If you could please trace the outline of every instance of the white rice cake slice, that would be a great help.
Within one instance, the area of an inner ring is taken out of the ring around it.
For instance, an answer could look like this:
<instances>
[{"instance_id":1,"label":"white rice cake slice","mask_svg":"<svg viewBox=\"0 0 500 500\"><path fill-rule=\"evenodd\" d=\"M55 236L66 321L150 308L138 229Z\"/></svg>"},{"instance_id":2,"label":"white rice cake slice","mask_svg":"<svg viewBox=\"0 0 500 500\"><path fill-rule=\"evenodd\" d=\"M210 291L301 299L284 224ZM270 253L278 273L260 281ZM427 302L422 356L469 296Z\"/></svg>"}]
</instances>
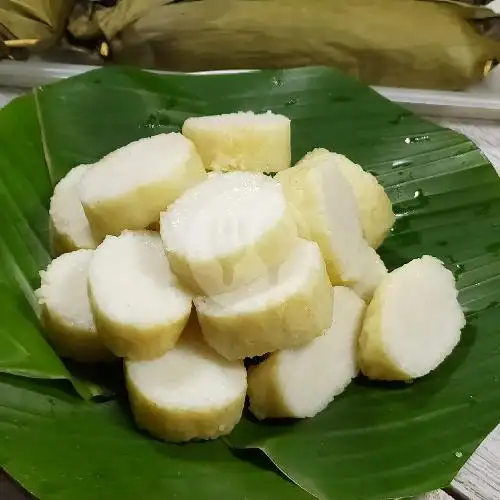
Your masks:
<instances>
[{"instance_id":1,"label":"white rice cake slice","mask_svg":"<svg viewBox=\"0 0 500 500\"><path fill-rule=\"evenodd\" d=\"M132 410L138 426L160 439L177 442L205 439L213 439L229 433L241 418L245 400L247 385L246 371L242 361L228 361L219 355L200 340L199 333L186 331L175 347L161 357L147 361L126 361L125 366L127 386Z\"/></svg>"},{"instance_id":2,"label":"white rice cake slice","mask_svg":"<svg viewBox=\"0 0 500 500\"><path fill-rule=\"evenodd\" d=\"M249 111L218 115L194 117L186 119L181 132L195 144L207 170L222 171L248 171L268 173L282 170L290 167L291 151L290 119L283 115L268 112L260 114Z\"/></svg>"},{"instance_id":3,"label":"white rice cake slice","mask_svg":"<svg viewBox=\"0 0 500 500\"><path fill-rule=\"evenodd\" d=\"M60 254L80 249L95 249L100 241L97 240L92 233L91 229L80 200L77 187L83 176L87 172L90 167L89 165L79 165L70 170L56 185L50 201L50 207L49 211L50 217L52 246L55 254Z\"/></svg>"},{"instance_id":4,"label":"white rice cake slice","mask_svg":"<svg viewBox=\"0 0 500 500\"><path fill-rule=\"evenodd\" d=\"M361 371L371 379L408 381L425 375L438 367L453 350L460 340L461 330L465 325L465 317L458 301L458 295L453 274L445 268L441 261L431 256L424 256L408 263L390 273L375 292L373 299L368 307L359 342L359 356Z\"/></svg>"},{"instance_id":5,"label":"white rice cake slice","mask_svg":"<svg viewBox=\"0 0 500 500\"><path fill-rule=\"evenodd\" d=\"M295 167L279 173L277 177L283 188L288 201L293 210L298 226L299 236L317 242L323 254L332 285L343 285L351 287L363 298L368 300L377 286L387 273L386 267L373 248L369 246L363 236L354 194L351 187L332 157L308 153Z\"/></svg>"},{"instance_id":6,"label":"white rice cake slice","mask_svg":"<svg viewBox=\"0 0 500 500\"><path fill-rule=\"evenodd\" d=\"M333 304L332 299L332 290L318 246L315 243L300 239L290 257L279 266L271 271L269 275L237 290L208 298L196 296L195 304L201 329L206 342L227 359L241 359L260 355L277 350L303 345L321 335L331 325Z\"/></svg>"},{"instance_id":7,"label":"white rice cake slice","mask_svg":"<svg viewBox=\"0 0 500 500\"><path fill-rule=\"evenodd\" d=\"M297 228L280 185L273 179L262 174L247 172L234 172L221 175L213 176L206 181L188 190L161 215L160 232L172 269L183 283L197 294L210 296L234 289L268 274L270 270L285 260L298 242Z\"/></svg>"},{"instance_id":8,"label":"white rice cake slice","mask_svg":"<svg viewBox=\"0 0 500 500\"><path fill-rule=\"evenodd\" d=\"M200 158L193 144L179 133L171 133L157 135L135 141L106 155L85 173L78 187L79 196L94 234L102 236L109 235L118 235L125 229L136 230L143 229L159 219L159 214L188 188L206 179L207 175Z\"/></svg>"},{"instance_id":9,"label":"white rice cake slice","mask_svg":"<svg viewBox=\"0 0 500 500\"><path fill-rule=\"evenodd\" d=\"M357 203L358 213L364 237L368 244L374 248L378 248L383 242L395 222L395 215L392 208L392 204L382 185L378 181L376 177L343 155L331 152L325 149L315 149L310 154L310 159L315 158L319 159L329 157L337 166L342 174L349 183L353 191Z\"/></svg>"},{"instance_id":10,"label":"white rice cake slice","mask_svg":"<svg viewBox=\"0 0 500 500\"><path fill-rule=\"evenodd\" d=\"M286 349L270 354L268 358L256 366L249 369L248 392L250 403L250 410L258 419L271 418L301 418L312 417L324 409L338 395L343 392L358 372L357 359L357 342L366 305L355 292L345 287L334 287L333 320L329 329L322 335L304 346L292 349Z\"/></svg>"},{"instance_id":11,"label":"white rice cake slice","mask_svg":"<svg viewBox=\"0 0 500 500\"><path fill-rule=\"evenodd\" d=\"M171 271L158 233L146 231L126 231L119 236L108 236L96 250L89 269L89 287L92 306L96 323L100 334L108 348L117 356L135 359L151 359L162 355L174 346L187 322L192 308L192 298L186 291L179 287L176 277Z\"/></svg>"},{"instance_id":12,"label":"white rice cake slice","mask_svg":"<svg viewBox=\"0 0 500 500\"><path fill-rule=\"evenodd\" d=\"M83 249L61 255L50 263L45 271L41 271L41 287L35 292L41 307L41 316L47 338L54 348L61 356L66 357L82 362L97 362L111 360L114 356L105 346L98 334L91 309L87 288L89 266L94 254L93 250Z\"/></svg>"}]
</instances>

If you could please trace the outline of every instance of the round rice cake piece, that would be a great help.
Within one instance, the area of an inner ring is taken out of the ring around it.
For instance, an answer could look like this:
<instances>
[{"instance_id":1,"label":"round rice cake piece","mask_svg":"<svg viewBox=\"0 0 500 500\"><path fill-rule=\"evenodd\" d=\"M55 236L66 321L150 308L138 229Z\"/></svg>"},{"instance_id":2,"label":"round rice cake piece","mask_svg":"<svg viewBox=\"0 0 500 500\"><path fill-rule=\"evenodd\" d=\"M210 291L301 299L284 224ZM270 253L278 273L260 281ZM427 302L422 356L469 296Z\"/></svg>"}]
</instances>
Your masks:
<instances>
[{"instance_id":1,"label":"round rice cake piece","mask_svg":"<svg viewBox=\"0 0 500 500\"><path fill-rule=\"evenodd\" d=\"M247 388L246 370L242 361L228 361L219 355L204 343L198 332L185 332L174 348L159 358L147 361L135 361L127 360L125 364L126 380L132 411L138 426L160 439L176 442L213 439L228 434L241 419Z\"/></svg>"},{"instance_id":2,"label":"round rice cake piece","mask_svg":"<svg viewBox=\"0 0 500 500\"><path fill-rule=\"evenodd\" d=\"M395 216L390 199L384 189L375 176L363 169L360 165L355 163L345 156L319 148L312 151L311 156L318 158L325 157L330 157L332 161L336 164L342 174L349 183L353 191L356 201L360 223L362 228L364 238L372 248L378 248L383 242L395 222Z\"/></svg>"},{"instance_id":3,"label":"round rice cake piece","mask_svg":"<svg viewBox=\"0 0 500 500\"><path fill-rule=\"evenodd\" d=\"M283 115L270 112L262 113L255 113L251 111L240 112L209 116L190 117L184 122L182 133L194 143L207 169L220 172L235 171L249 171L267 173L279 171L290 167L291 155L291 142L290 119Z\"/></svg>"},{"instance_id":4,"label":"round rice cake piece","mask_svg":"<svg viewBox=\"0 0 500 500\"><path fill-rule=\"evenodd\" d=\"M270 177L249 172L233 172L215 176L187 191L162 214L160 220L160 232L172 269L183 283L196 294L210 296L230 291L268 274L269 270L283 262L298 242L297 229L280 185Z\"/></svg>"},{"instance_id":5,"label":"round rice cake piece","mask_svg":"<svg viewBox=\"0 0 500 500\"><path fill-rule=\"evenodd\" d=\"M357 344L365 307L363 300L353 291L346 287L334 287L333 316L330 328L322 335L303 346L291 349L280 350L270 354L264 361L249 369L248 385L249 407L252 414L261 420L267 418L301 418L312 417L324 409L338 395L343 392L358 372L357 355Z\"/></svg>"},{"instance_id":6,"label":"round rice cake piece","mask_svg":"<svg viewBox=\"0 0 500 500\"><path fill-rule=\"evenodd\" d=\"M107 348L98 334L91 309L87 288L88 272L90 264L94 255L94 251L89 249L83 249L63 254L52 261L45 270L41 272L41 286L36 292L36 296L41 307L41 317L47 339L58 353L62 356L82 362L98 362L111 360L115 357Z\"/></svg>"},{"instance_id":7,"label":"round rice cake piece","mask_svg":"<svg viewBox=\"0 0 500 500\"><path fill-rule=\"evenodd\" d=\"M288 259L264 277L241 288L222 294L210 297L195 297L194 301L203 335L207 343L223 356L231 360L262 355L277 350L303 345L321 335L331 325L333 304L332 299L332 290L321 254L316 243L300 239Z\"/></svg>"},{"instance_id":8,"label":"round rice cake piece","mask_svg":"<svg viewBox=\"0 0 500 500\"><path fill-rule=\"evenodd\" d=\"M80 165L73 168L57 183L50 201L49 216L50 214L51 237L53 250L56 255L81 249L95 249L100 241L94 237L79 197L77 188L82 178L91 166L87 165Z\"/></svg>"},{"instance_id":9,"label":"round rice cake piece","mask_svg":"<svg viewBox=\"0 0 500 500\"><path fill-rule=\"evenodd\" d=\"M453 350L460 340L461 330L465 325L465 317L458 301L458 295L453 274L436 257L424 256L410 262L391 272L377 289L368 308L359 341L359 361L362 372L371 379L407 381L424 376L439 366Z\"/></svg>"},{"instance_id":10,"label":"round rice cake piece","mask_svg":"<svg viewBox=\"0 0 500 500\"><path fill-rule=\"evenodd\" d=\"M118 235L124 230L139 230L145 228L159 219L160 212L164 210L188 188L206 179L207 175L200 158L193 144L179 133L170 133L157 135L132 142L108 154L92 166L81 179L78 188L79 197L94 234L103 237L107 235Z\"/></svg>"},{"instance_id":11,"label":"round rice cake piece","mask_svg":"<svg viewBox=\"0 0 500 500\"><path fill-rule=\"evenodd\" d=\"M171 271L158 233L147 231L125 231L119 236L108 236L96 250L89 269L89 288L92 307L97 327L104 342L116 356L134 359L151 359L162 355L174 346L187 322L192 308L192 297L179 284L175 276Z\"/></svg>"},{"instance_id":12,"label":"round rice cake piece","mask_svg":"<svg viewBox=\"0 0 500 500\"><path fill-rule=\"evenodd\" d=\"M369 300L377 286L387 273L386 267L374 249L369 246L363 235L354 193L349 183L343 175L334 158L329 155L317 154L310 152L293 168L280 172L276 177L282 186L297 223L300 236L318 243L324 258L332 285L343 285L352 288L365 300Z\"/></svg>"}]
</instances>

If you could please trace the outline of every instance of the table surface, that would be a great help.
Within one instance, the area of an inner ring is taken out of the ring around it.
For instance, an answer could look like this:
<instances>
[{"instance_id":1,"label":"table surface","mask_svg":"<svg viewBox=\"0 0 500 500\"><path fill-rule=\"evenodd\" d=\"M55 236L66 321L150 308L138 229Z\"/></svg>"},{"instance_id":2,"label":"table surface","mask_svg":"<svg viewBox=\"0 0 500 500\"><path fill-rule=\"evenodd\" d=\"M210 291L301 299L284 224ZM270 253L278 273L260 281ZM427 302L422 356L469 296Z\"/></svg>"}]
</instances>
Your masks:
<instances>
[{"instance_id":1,"label":"table surface","mask_svg":"<svg viewBox=\"0 0 500 500\"><path fill-rule=\"evenodd\" d=\"M450 495L441 490L421 496L418 500L450 500L454 498L468 500L500 500L500 424L489 436L465 465L454 480L449 491ZM472 139L482 149L492 162L496 169L500 174L500 122L487 121L481 122L476 121L448 120L434 119L440 123L463 133ZM8 498L12 500L25 500L29 498L22 493L20 488L10 482L0 475L0 498ZM491 77L473 90L486 94L500 94L500 68L497 69ZM19 93L13 89L0 89L0 108Z\"/></svg>"},{"instance_id":2,"label":"table surface","mask_svg":"<svg viewBox=\"0 0 500 500\"><path fill-rule=\"evenodd\" d=\"M465 465L452 483L452 492L458 493L457 498L476 500L500 500L500 424L491 433ZM436 120L441 124L461 132L473 140L483 151L488 157L500 175L500 122L461 121L457 120ZM497 81L500 92L500 72ZM441 499L437 496L434 500L445 500Z\"/></svg>"}]
</instances>

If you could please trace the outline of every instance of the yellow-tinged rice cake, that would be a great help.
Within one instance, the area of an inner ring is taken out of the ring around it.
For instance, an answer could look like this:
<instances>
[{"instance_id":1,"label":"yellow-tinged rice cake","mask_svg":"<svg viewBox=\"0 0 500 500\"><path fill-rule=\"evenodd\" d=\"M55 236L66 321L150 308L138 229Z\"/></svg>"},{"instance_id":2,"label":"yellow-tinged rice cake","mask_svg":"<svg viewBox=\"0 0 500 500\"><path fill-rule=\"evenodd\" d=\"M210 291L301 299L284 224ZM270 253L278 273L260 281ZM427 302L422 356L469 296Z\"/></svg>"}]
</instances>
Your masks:
<instances>
[{"instance_id":1,"label":"yellow-tinged rice cake","mask_svg":"<svg viewBox=\"0 0 500 500\"><path fill-rule=\"evenodd\" d=\"M180 287L175 276L171 271L158 233L147 231L125 231L119 236L108 236L96 250L89 269L89 289L93 311L98 330L104 342L115 355L135 359L151 359L162 355L174 346L187 322L192 308L192 299L190 294Z\"/></svg>"},{"instance_id":2,"label":"yellow-tinged rice cake","mask_svg":"<svg viewBox=\"0 0 500 500\"><path fill-rule=\"evenodd\" d=\"M125 361L127 387L133 413L138 425L160 439L177 442L205 439L213 439L229 433L241 418L245 400L247 385L246 371L242 361L228 361L219 355L204 343L198 333L189 331L184 333L175 347L161 357L150 361Z\"/></svg>"},{"instance_id":3,"label":"yellow-tinged rice cake","mask_svg":"<svg viewBox=\"0 0 500 500\"><path fill-rule=\"evenodd\" d=\"M206 181L188 190L161 215L160 232L172 269L181 281L196 294L209 296L227 292L268 274L270 270L285 260L298 242L297 229L280 185L273 179L265 175L248 172L234 172L212 177Z\"/></svg>"},{"instance_id":4,"label":"yellow-tinged rice cake","mask_svg":"<svg viewBox=\"0 0 500 500\"><path fill-rule=\"evenodd\" d=\"M332 299L332 290L321 254L316 244L305 240L299 240L289 258L263 278L236 290L211 297L195 297L195 304L201 329L206 342L227 359L239 359L260 355L277 350L303 345L321 335L331 325L333 304Z\"/></svg>"},{"instance_id":5,"label":"yellow-tinged rice cake","mask_svg":"<svg viewBox=\"0 0 500 500\"><path fill-rule=\"evenodd\" d=\"M357 357L357 344L365 307L363 300L353 291L345 287L334 287L333 318L330 328L322 335L303 346L291 349L284 349L271 354L261 363L249 369L248 390L251 411L258 419L271 418L301 418L312 417L324 409L338 394L342 393L358 372Z\"/></svg>"},{"instance_id":6,"label":"yellow-tinged rice cake","mask_svg":"<svg viewBox=\"0 0 500 500\"><path fill-rule=\"evenodd\" d=\"M184 123L181 133L194 142L207 170L219 171L231 171L276 172L290 167L291 155L291 142L290 119L283 115L268 112L259 114L249 111L236 113L188 118Z\"/></svg>"},{"instance_id":7,"label":"yellow-tinged rice cake","mask_svg":"<svg viewBox=\"0 0 500 500\"><path fill-rule=\"evenodd\" d=\"M359 341L359 361L362 372L371 379L408 381L425 375L439 366L460 341L461 330L465 325L465 317L458 301L458 295L453 274L443 266L442 262L432 256L424 256L413 260L390 273L377 289L368 308Z\"/></svg>"},{"instance_id":8,"label":"yellow-tinged rice cake","mask_svg":"<svg viewBox=\"0 0 500 500\"><path fill-rule=\"evenodd\" d=\"M60 355L82 362L93 362L108 361L114 357L111 352L107 349L98 334L92 313L87 288L88 270L95 251L88 249L83 249L61 255L50 263L45 271L41 272L41 287L35 292L41 308L41 315L45 333L49 341Z\"/></svg>"},{"instance_id":9,"label":"yellow-tinged rice cake","mask_svg":"<svg viewBox=\"0 0 500 500\"><path fill-rule=\"evenodd\" d=\"M90 167L89 165L79 165L70 170L56 185L51 199L49 212L50 216L52 247L56 255L80 249L95 249L100 241L96 239L92 233L88 220L86 216L79 197L77 187L83 176L87 172Z\"/></svg>"},{"instance_id":10,"label":"yellow-tinged rice cake","mask_svg":"<svg viewBox=\"0 0 500 500\"><path fill-rule=\"evenodd\" d=\"M119 235L124 229L137 230L143 229L158 220L160 212L164 210L188 188L208 178L202 162L193 144L179 133L171 133L157 135L132 142L110 153L93 165L84 175L78 187L79 197L94 234L103 237L107 235Z\"/></svg>"},{"instance_id":11,"label":"yellow-tinged rice cake","mask_svg":"<svg viewBox=\"0 0 500 500\"><path fill-rule=\"evenodd\" d=\"M368 244L374 248L378 248L382 243L392 227L395 221L395 215L392 208L392 204L382 185L378 181L376 177L343 155L331 152L325 149L318 148L312 151L309 158L312 159L330 158L337 166L342 174L349 183L353 191L356 201L360 221L364 237Z\"/></svg>"},{"instance_id":12,"label":"yellow-tinged rice cake","mask_svg":"<svg viewBox=\"0 0 500 500\"><path fill-rule=\"evenodd\" d=\"M281 184L294 214L300 236L318 243L325 260L332 285L344 285L353 288L363 299L368 300L377 286L387 273L386 267L374 249L369 246L363 236L354 194L350 185L343 175L335 160L330 155L317 155L313 152L307 154L295 167L279 173L276 177Z\"/></svg>"}]
</instances>

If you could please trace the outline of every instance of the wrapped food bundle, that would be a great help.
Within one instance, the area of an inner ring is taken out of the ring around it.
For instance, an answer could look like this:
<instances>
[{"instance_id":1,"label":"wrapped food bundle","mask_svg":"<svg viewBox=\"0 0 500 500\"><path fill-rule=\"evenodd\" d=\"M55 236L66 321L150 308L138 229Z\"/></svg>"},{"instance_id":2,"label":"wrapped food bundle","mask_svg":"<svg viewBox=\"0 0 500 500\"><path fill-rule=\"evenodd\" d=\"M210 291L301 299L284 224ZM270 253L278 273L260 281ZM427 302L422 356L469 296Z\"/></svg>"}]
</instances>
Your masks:
<instances>
[{"instance_id":1,"label":"wrapped food bundle","mask_svg":"<svg viewBox=\"0 0 500 500\"><path fill-rule=\"evenodd\" d=\"M15 57L20 49L42 50L45 54L47 45L55 45L47 56L73 62L93 63L107 61L165 70L190 71L233 69L281 68L324 65L337 68L371 85L460 90L481 79L491 70L500 53L499 32L500 19L491 11L477 4L487 2L442 0L359 0L352 2L337 0L311 0L306 3L299 0L172 0L168 1L152 0L85 0L78 2L33 0L30 4L29 17L16 7L17 0L1 0L0 5L0 57ZM427 29L414 29L423 24Z\"/></svg>"},{"instance_id":2,"label":"wrapped food bundle","mask_svg":"<svg viewBox=\"0 0 500 500\"><path fill-rule=\"evenodd\" d=\"M161 2L154 0L122 0L112 8L101 7L73 16L68 28L75 38L83 40L96 35L106 40L115 61L144 67L180 71L263 68L280 68L319 65L336 67L368 84L419 88L461 89L484 77L500 54L500 43L483 34L485 23L496 23L495 14L484 7L475 7L462 2L447 1L385 0L359 0L352 2L337 0L312 0L305 3L299 0L216 0ZM423 24L427 29L414 29Z\"/></svg>"},{"instance_id":3,"label":"wrapped food bundle","mask_svg":"<svg viewBox=\"0 0 500 500\"><path fill-rule=\"evenodd\" d=\"M75 0L32 0L26 3L18 0L0 0L0 59L4 57L19 59L28 57L28 51L38 50L45 50L59 41L64 33L69 17L73 11Z\"/></svg>"}]
</instances>

